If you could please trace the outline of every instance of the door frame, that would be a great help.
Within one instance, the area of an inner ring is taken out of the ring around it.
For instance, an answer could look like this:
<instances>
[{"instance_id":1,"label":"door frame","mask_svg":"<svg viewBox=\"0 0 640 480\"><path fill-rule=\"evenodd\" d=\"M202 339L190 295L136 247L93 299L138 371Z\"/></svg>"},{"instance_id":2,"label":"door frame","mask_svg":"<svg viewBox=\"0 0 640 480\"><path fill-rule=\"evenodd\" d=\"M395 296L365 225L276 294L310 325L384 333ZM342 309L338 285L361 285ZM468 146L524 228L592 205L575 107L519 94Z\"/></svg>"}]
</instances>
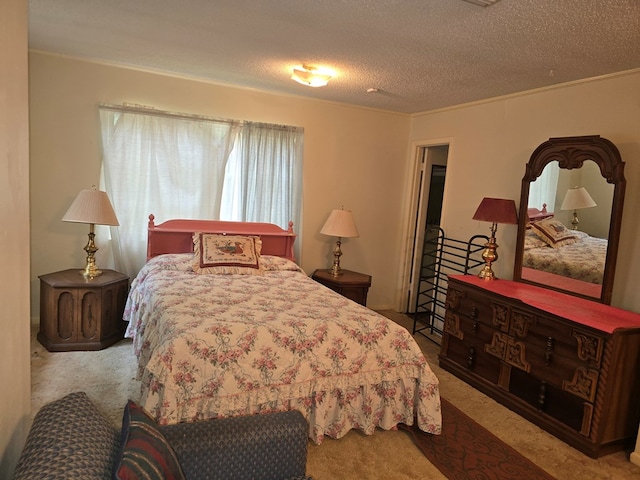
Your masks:
<instances>
[{"instance_id":1,"label":"door frame","mask_svg":"<svg viewBox=\"0 0 640 480\"><path fill-rule=\"evenodd\" d=\"M396 309L400 312L407 312L411 310L411 298L413 297L415 304L415 296L412 292L415 273L420 269L413 261L417 247L424 238L424 224L426 220L426 205L428 201L431 166L438 163L429 158L428 148L448 146L448 151L446 165L451 161L453 142L452 137L412 142L411 150L411 163L409 173L407 195L405 199L406 210L405 221L403 226L405 242L403 259L399 282L399 295L397 300ZM446 197L447 183L445 179L441 223L444 223L444 215L446 204ZM424 151L426 157L424 165L422 161Z\"/></svg>"}]
</instances>

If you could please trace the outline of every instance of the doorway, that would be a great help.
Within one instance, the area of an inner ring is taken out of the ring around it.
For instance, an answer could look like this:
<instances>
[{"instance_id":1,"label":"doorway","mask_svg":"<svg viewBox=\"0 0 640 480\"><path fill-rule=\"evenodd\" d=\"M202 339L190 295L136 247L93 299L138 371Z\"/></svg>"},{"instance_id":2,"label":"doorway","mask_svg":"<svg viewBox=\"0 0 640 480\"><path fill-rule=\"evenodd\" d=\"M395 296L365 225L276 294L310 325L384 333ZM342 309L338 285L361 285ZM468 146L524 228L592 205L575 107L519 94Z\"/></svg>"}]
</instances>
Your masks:
<instances>
[{"instance_id":1,"label":"doorway","mask_svg":"<svg viewBox=\"0 0 640 480\"><path fill-rule=\"evenodd\" d=\"M418 164L416 168L416 181L417 185L415 197L412 203L415 207L415 212L413 212L414 224L412 235L413 241L408 277L404 282L407 287L407 294L405 308L405 312L414 314L416 306L419 288L419 280L421 273L423 253L428 254L424 249L425 239L427 230L439 227L441 220L442 204L445 186L447 162L449 153L449 144L428 146L419 146L416 158Z\"/></svg>"}]
</instances>

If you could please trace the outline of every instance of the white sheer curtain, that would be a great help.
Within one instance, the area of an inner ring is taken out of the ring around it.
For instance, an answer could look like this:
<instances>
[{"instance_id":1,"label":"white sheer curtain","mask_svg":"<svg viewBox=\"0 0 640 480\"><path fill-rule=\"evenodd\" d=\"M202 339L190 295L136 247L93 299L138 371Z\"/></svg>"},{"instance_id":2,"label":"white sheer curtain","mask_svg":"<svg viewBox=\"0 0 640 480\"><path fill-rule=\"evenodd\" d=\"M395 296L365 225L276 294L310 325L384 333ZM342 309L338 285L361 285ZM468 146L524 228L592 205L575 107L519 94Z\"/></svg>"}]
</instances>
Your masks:
<instances>
[{"instance_id":1,"label":"white sheer curtain","mask_svg":"<svg viewBox=\"0 0 640 480\"><path fill-rule=\"evenodd\" d=\"M249 122L245 122L238 135L234 149L227 167L227 175L224 187L221 217L228 220L270 222L286 228L289 221L293 221L296 231L300 226L301 206L302 164L303 134L301 128Z\"/></svg>"},{"instance_id":2,"label":"white sheer curtain","mask_svg":"<svg viewBox=\"0 0 640 480\"><path fill-rule=\"evenodd\" d=\"M556 196L559 174L559 166L557 160L545 166L541 174L530 186L528 207L542 209L543 204L547 205L548 211L553 212L555 206Z\"/></svg>"},{"instance_id":3,"label":"white sheer curtain","mask_svg":"<svg viewBox=\"0 0 640 480\"><path fill-rule=\"evenodd\" d=\"M270 222L286 228L292 220L297 231L300 227L301 205L303 128L200 117L131 107L100 105L103 148L103 164L101 186L109 194L121 226L110 228L112 239L109 246L100 245L101 255L106 258L113 257L114 268L133 278L146 261L147 221L149 213L156 215L156 223L173 218L190 218Z\"/></svg>"},{"instance_id":4,"label":"white sheer curtain","mask_svg":"<svg viewBox=\"0 0 640 480\"><path fill-rule=\"evenodd\" d=\"M239 127L238 123L160 115L154 112L126 111L100 107L103 149L103 183L117 214L120 226L111 229L113 257L116 269L133 277L146 261L146 229L148 214L153 213L159 216L158 220L173 218L217 218L220 210L225 167Z\"/></svg>"}]
</instances>

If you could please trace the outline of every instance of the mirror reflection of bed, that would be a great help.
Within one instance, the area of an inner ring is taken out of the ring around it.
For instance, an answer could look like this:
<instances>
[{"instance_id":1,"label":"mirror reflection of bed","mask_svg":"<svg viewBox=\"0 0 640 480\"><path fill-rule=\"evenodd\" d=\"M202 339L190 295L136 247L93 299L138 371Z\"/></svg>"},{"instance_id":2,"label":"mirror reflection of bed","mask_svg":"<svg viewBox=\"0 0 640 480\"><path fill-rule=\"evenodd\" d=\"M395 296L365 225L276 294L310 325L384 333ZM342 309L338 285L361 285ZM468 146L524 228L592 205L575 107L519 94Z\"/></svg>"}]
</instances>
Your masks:
<instances>
[{"instance_id":1,"label":"mirror reflection of bed","mask_svg":"<svg viewBox=\"0 0 640 480\"><path fill-rule=\"evenodd\" d=\"M596 298L601 296L603 276L606 262L610 220L614 189L601 175L598 165L592 161L585 161L582 167L569 170L561 168L556 160L547 165L538 179L531 183L529 198L528 223L524 238L522 278L534 282ZM581 198L577 203L570 200L577 196Z\"/></svg>"},{"instance_id":2,"label":"mirror reflection of bed","mask_svg":"<svg viewBox=\"0 0 640 480\"><path fill-rule=\"evenodd\" d=\"M529 209L529 225L525 232L522 262L522 278L553 287L560 288L591 297L600 297L602 290L602 281L607 253L607 239L594 237L583 231L571 229L557 219L543 207L541 210L534 208ZM563 240L555 244L543 233L549 229L555 232L559 230Z\"/></svg>"},{"instance_id":3,"label":"mirror reflection of bed","mask_svg":"<svg viewBox=\"0 0 640 480\"><path fill-rule=\"evenodd\" d=\"M533 153L527 165L522 187L514 279L610 304L621 219L625 182L623 172L624 165L615 146L605 138L594 136L553 138L541 144Z\"/></svg>"}]
</instances>

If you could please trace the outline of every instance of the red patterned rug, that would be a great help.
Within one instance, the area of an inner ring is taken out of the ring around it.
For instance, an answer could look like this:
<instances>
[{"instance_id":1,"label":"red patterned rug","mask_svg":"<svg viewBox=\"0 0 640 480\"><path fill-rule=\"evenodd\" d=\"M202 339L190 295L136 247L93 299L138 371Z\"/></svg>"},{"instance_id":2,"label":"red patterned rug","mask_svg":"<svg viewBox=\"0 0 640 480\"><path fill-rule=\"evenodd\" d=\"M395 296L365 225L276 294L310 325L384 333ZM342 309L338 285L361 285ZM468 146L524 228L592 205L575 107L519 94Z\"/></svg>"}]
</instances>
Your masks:
<instances>
[{"instance_id":1,"label":"red patterned rug","mask_svg":"<svg viewBox=\"0 0 640 480\"><path fill-rule=\"evenodd\" d=\"M422 432L416 426L398 425L400 429L409 433L418 447L433 465L437 467L449 480L555 480L555 479L458 409L442 398L443 431L441 435L433 435Z\"/></svg>"}]
</instances>

